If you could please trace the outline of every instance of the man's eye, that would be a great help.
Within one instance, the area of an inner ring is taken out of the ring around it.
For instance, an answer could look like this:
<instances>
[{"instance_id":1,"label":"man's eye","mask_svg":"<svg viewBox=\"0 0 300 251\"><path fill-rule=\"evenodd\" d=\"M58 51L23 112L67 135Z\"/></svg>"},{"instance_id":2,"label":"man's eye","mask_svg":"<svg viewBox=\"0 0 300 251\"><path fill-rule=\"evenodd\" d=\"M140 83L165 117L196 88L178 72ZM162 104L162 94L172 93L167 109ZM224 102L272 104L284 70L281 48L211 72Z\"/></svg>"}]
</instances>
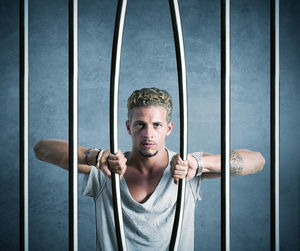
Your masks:
<instances>
[{"instance_id":1,"label":"man's eye","mask_svg":"<svg viewBox=\"0 0 300 251\"><path fill-rule=\"evenodd\" d=\"M161 125L158 123L154 123L155 128L156 127L160 127Z\"/></svg>"},{"instance_id":2,"label":"man's eye","mask_svg":"<svg viewBox=\"0 0 300 251\"><path fill-rule=\"evenodd\" d=\"M142 128L143 127L143 123L137 123L136 126L138 128Z\"/></svg>"}]
</instances>

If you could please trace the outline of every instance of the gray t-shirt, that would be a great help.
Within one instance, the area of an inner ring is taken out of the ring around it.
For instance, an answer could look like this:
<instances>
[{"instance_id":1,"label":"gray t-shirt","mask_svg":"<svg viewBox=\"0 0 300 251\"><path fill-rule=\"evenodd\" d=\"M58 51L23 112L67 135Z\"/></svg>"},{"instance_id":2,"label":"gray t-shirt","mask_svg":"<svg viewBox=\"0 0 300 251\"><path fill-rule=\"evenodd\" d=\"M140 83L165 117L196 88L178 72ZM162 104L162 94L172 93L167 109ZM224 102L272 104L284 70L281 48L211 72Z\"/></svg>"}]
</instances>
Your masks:
<instances>
[{"instance_id":1,"label":"gray t-shirt","mask_svg":"<svg viewBox=\"0 0 300 251\"><path fill-rule=\"evenodd\" d=\"M138 250L168 250L172 231L176 206L178 186L174 183L170 173L170 161L175 153L168 149L169 163L163 174L163 175L156 188L147 201L141 204L135 201L130 194L128 187L124 178L121 179L120 184L124 225L127 248L129 251ZM82 194L93 197L95 203L96 215L96 241L97 251L104 250L104 251L117 250L117 243L115 234L114 217L112 202L111 181L102 171L92 167L90 174L86 175L85 180L86 184ZM186 192L184 218L179 250L194 250L194 214L196 202L200 198L200 187L201 177L197 176L186 184Z\"/></svg>"}]
</instances>

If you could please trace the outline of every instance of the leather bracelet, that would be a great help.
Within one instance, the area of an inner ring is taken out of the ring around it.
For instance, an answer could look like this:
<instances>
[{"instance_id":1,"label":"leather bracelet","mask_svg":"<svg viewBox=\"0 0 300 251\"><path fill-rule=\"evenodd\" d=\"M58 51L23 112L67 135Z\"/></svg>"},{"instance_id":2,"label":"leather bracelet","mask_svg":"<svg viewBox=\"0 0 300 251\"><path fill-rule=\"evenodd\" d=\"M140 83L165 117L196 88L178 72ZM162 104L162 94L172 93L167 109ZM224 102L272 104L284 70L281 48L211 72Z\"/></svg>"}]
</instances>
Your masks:
<instances>
[{"instance_id":1,"label":"leather bracelet","mask_svg":"<svg viewBox=\"0 0 300 251\"><path fill-rule=\"evenodd\" d=\"M92 161L88 161L88 157L91 152L91 150L97 150L99 151L96 156L95 161L96 165L95 163L96 166L97 162L98 156L101 151L101 149L91 148L89 148L86 152L85 158L87 166L88 165L93 165L93 161L91 160Z\"/></svg>"}]
</instances>

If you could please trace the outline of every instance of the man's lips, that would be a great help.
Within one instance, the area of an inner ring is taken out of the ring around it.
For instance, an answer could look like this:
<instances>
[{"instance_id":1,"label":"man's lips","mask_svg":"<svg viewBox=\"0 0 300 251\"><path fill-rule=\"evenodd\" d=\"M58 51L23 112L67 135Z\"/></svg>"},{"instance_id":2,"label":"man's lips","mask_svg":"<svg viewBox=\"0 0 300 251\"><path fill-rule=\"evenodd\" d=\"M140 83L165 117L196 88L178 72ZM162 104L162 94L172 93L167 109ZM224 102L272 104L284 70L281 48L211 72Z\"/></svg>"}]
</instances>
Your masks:
<instances>
[{"instance_id":1,"label":"man's lips","mask_svg":"<svg viewBox=\"0 0 300 251\"><path fill-rule=\"evenodd\" d=\"M142 144L144 147L149 148L155 145L155 143L153 142L146 141L148 142L142 142Z\"/></svg>"}]
</instances>

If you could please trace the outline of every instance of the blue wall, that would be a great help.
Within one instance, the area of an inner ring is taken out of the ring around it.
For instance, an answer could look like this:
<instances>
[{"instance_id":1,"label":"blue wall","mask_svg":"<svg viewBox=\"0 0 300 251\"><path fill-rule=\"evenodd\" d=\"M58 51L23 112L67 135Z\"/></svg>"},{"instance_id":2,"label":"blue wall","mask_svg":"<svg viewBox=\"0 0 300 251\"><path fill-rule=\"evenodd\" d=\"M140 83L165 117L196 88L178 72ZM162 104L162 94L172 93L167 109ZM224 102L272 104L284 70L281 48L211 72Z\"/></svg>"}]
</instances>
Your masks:
<instances>
[{"instance_id":1,"label":"blue wall","mask_svg":"<svg viewBox=\"0 0 300 251\"><path fill-rule=\"evenodd\" d=\"M68 83L67 12L67 1L30 0L30 69L29 134L30 150L29 154L30 238L30 250L68 250L68 173L59 168L35 159L32 148L39 139L46 138L67 139L68 132L67 87ZM270 212L269 201L270 187L269 106L269 1L232 0L231 6L232 120L232 149L247 148L261 152L266 158L265 168L260 173L244 177L233 177L231 189L232 200L231 229L232 250L268 250L270 246L269 235ZM127 98L134 89L153 86L164 88L172 94L175 104L173 118L176 127L168 140L168 147L178 152L179 133L177 79L176 65L168 2L159 0L148 1L133 0L128 2L121 65L119 113L119 145L122 150L129 150L131 142L125 128ZM189 102L189 151L204 151L218 154L220 147L220 14L219 1L184 0L180 3L186 55ZM280 96L281 125L280 138L281 142L280 201L281 250L300 250L299 164L300 116L298 110L300 106L299 64L300 52L299 18L300 4L298 0L281 1L280 38L281 79ZM1 105L0 116L0 159L0 250L17 250L19 246L19 211L18 207L19 193L19 147L18 143L19 123L18 59L19 47L19 3L15 0L2 0L0 7L0 101ZM79 142L82 146L109 148L108 127L108 103L111 50L116 4L116 0L79 1ZM195 250L220 250L220 179L203 181L202 186L202 201L197 204ZM79 250L95 250L95 230L94 207L92 199L79 195ZM80 175L80 189L83 180Z\"/></svg>"}]
</instances>

